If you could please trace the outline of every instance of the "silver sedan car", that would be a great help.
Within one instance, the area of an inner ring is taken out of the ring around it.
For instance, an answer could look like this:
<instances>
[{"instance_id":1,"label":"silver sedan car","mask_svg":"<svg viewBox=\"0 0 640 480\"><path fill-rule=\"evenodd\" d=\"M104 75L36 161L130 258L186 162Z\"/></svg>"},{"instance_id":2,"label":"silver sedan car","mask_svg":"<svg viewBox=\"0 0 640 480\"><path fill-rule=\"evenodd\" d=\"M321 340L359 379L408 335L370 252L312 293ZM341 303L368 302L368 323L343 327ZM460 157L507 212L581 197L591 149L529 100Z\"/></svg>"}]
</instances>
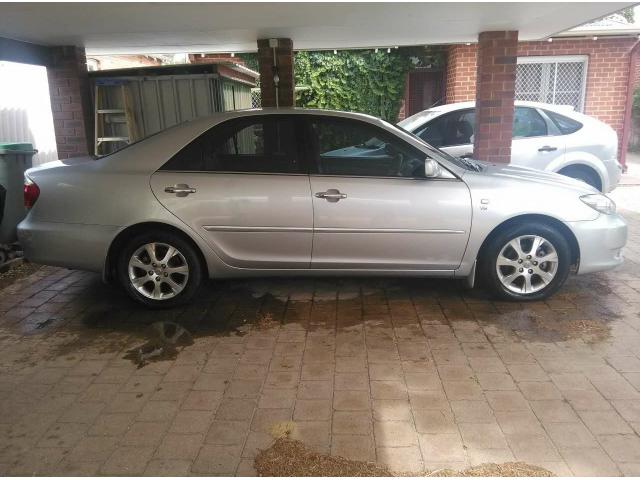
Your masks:
<instances>
[{"instance_id":1,"label":"silver sedan car","mask_svg":"<svg viewBox=\"0 0 640 480\"><path fill-rule=\"evenodd\" d=\"M27 258L35 262L103 273L105 280L116 279L132 298L150 307L169 307L194 298L203 279L276 275L377 275L461 278L473 286L476 276L499 298L520 301L542 299L560 289L572 267L580 274L610 269L620 264L628 228L609 198L584 183L556 174L507 165L494 165L450 156L409 133L379 119L359 114L320 110L266 109L222 113L176 126L98 160L87 158L59 162L28 170L25 182L25 203L30 210L18 231Z\"/></svg>"}]
</instances>

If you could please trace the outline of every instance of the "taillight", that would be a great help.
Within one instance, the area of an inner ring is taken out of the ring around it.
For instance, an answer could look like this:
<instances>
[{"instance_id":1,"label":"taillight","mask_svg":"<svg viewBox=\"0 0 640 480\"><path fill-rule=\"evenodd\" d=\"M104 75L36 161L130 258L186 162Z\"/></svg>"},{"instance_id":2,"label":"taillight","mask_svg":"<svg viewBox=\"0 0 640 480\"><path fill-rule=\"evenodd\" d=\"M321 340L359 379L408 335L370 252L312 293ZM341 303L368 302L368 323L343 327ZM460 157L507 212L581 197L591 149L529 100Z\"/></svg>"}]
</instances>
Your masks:
<instances>
[{"instance_id":1,"label":"taillight","mask_svg":"<svg viewBox=\"0 0 640 480\"><path fill-rule=\"evenodd\" d=\"M40 192L38 185L34 182L30 178L25 176L24 189L23 187L24 197L24 204L25 208L32 208L36 202L39 196Z\"/></svg>"}]
</instances>

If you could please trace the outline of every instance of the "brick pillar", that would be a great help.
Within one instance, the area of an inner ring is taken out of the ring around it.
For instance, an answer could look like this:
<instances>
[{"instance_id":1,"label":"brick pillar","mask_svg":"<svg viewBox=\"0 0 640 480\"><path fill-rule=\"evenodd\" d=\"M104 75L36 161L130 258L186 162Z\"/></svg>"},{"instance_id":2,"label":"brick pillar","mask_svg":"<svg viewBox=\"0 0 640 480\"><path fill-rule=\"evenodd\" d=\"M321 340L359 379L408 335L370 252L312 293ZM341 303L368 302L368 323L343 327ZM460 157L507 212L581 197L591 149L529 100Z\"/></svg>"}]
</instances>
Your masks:
<instances>
[{"instance_id":1,"label":"brick pillar","mask_svg":"<svg viewBox=\"0 0 640 480\"><path fill-rule=\"evenodd\" d=\"M517 53L518 31L493 31L480 33L478 43L477 66L476 103L474 138L474 158L490 162L509 163L511 155L512 127L513 122Z\"/></svg>"},{"instance_id":2,"label":"brick pillar","mask_svg":"<svg viewBox=\"0 0 640 480\"><path fill-rule=\"evenodd\" d=\"M51 48L51 62L47 67L47 71L57 148L59 159L88 155L93 153L93 118L85 53L84 49L72 46Z\"/></svg>"},{"instance_id":3,"label":"brick pillar","mask_svg":"<svg viewBox=\"0 0 640 480\"><path fill-rule=\"evenodd\" d=\"M278 103L280 107L289 107L294 106L295 99L294 94L293 61L293 43L291 39L282 39L277 39L278 46L276 48L276 66L279 79L278 86ZM274 83L274 66L273 49L269 44L269 39L260 39L258 42L258 54L260 78L261 96L261 103L262 107L276 107L276 89Z\"/></svg>"},{"instance_id":4,"label":"brick pillar","mask_svg":"<svg viewBox=\"0 0 640 480\"><path fill-rule=\"evenodd\" d=\"M451 103L469 101L475 100L476 84L476 74L477 66L476 62L477 50L477 46L475 45L451 45L448 50L447 54L446 73L445 99L446 103Z\"/></svg>"}]
</instances>

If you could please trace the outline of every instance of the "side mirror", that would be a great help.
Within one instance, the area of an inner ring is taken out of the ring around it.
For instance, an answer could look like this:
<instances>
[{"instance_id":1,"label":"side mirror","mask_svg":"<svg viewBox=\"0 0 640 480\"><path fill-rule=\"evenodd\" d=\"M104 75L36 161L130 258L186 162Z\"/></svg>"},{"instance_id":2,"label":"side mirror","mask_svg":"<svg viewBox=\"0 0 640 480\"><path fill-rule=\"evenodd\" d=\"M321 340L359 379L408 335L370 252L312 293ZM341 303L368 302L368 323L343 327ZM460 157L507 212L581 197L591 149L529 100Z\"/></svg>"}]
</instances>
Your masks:
<instances>
[{"instance_id":1,"label":"side mirror","mask_svg":"<svg viewBox=\"0 0 640 480\"><path fill-rule=\"evenodd\" d=\"M432 178L439 177L441 173L441 168L438 162L432 159L427 158L424 165L425 169L424 173L426 178Z\"/></svg>"}]
</instances>

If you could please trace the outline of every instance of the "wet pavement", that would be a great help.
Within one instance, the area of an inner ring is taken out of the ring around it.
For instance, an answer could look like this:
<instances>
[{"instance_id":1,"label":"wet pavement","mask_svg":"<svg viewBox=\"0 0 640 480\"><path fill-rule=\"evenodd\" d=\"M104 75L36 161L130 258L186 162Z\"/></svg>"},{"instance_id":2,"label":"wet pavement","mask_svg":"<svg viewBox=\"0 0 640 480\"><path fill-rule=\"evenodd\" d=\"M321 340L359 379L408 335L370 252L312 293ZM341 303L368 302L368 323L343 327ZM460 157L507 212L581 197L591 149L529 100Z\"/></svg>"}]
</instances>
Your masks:
<instances>
[{"instance_id":1,"label":"wet pavement","mask_svg":"<svg viewBox=\"0 0 640 480\"><path fill-rule=\"evenodd\" d=\"M255 452L268 446L279 432L287 431L313 449L354 459L376 461L400 470L462 468L480 463L520 460L550 469L558 475L640 475L640 186L624 186L612 194L632 228L624 266L612 272L570 278L562 291L547 302L523 304L493 302L481 291L466 291L458 282L417 279L262 279L208 282L197 302L174 311L149 311L132 304L117 287L102 285L98 275L48 267L0 291L0 474L115 475L252 475Z\"/></svg>"}]
</instances>

